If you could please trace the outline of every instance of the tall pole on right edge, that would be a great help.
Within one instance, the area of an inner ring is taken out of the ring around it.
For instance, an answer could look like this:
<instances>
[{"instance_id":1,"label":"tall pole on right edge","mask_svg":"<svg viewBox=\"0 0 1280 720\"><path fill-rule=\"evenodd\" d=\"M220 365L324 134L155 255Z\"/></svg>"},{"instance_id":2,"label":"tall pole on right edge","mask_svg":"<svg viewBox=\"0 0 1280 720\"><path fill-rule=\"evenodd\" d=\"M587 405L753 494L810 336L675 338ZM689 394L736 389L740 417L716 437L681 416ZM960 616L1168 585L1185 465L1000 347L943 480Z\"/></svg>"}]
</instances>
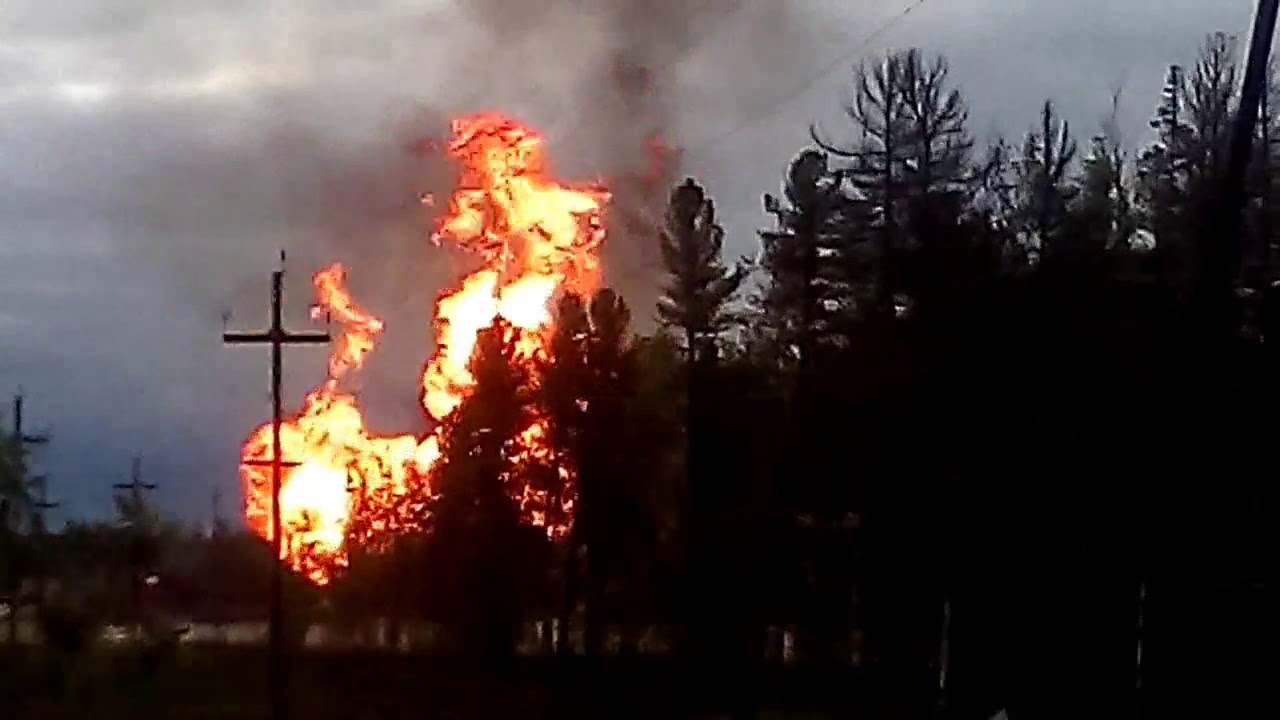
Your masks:
<instances>
[{"instance_id":1,"label":"tall pole on right edge","mask_svg":"<svg viewBox=\"0 0 1280 720\"><path fill-rule=\"evenodd\" d=\"M1271 49L1280 8L1280 0L1258 0L1237 113L1232 131L1221 202L1222 216L1219 220L1220 233L1203 233L1202 242L1212 243L1206 250L1207 267L1203 269L1207 283L1205 300L1210 332L1225 340L1235 328L1234 306L1235 285L1239 272L1244 236L1244 211L1247 199L1246 172L1256 147L1256 130L1263 96L1268 92L1268 77ZM1267 309L1264 295L1264 309L1274 310L1274 300ZM1276 321L1264 317L1263 323L1272 324Z\"/></svg>"},{"instance_id":2,"label":"tall pole on right edge","mask_svg":"<svg viewBox=\"0 0 1280 720\"><path fill-rule=\"evenodd\" d=\"M1203 310L1211 331L1216 333L1229 332L1233 319L1231 315L1236 277L1240 264L1244 225L1242 216L1246 201L1246 172L1253 149L1261 100L1267 89L1269 58L1280 4L1280 0L1259 0L1254 21L1237 114L1234 122L1223 181L1217 232L1203 232L1201 242L1207 245L1203 250Z\"/></svg>"}]
</instances>

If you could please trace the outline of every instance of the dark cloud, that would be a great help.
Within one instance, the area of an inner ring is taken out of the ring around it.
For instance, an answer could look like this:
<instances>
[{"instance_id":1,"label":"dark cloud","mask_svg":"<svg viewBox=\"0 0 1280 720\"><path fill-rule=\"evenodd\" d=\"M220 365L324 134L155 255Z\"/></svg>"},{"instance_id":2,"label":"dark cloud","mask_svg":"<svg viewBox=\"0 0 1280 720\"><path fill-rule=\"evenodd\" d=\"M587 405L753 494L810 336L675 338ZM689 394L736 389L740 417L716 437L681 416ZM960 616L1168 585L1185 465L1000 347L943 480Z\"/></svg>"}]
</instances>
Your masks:
<instances>
[{"instance_id":1,"label":"dark cloud","mask_svg":"<svg viewBox=\"0 0 1280 720\"><path fill-rule=\"evenodd\" d=\"M703 63L739 52L736 46L707 50L714 24L723 20L756 35L758 50L789 44L806 32L800 18L734 1L546 3L534 14L529 2L405 3L386 0L368 3L110 3L6 3L0 28L0 108L0 377L29 393L28 418L56 430L56 443L41 456L71 515L108 512L108 485L127 471L129 455L140 450L169 510L199 519L215 484L234 485L238 440L267 413L264 352L221 347L219 315L230 307L238 327L263 321L267 274L278 248L289 248L290 320L302 324L310 295L305 280L310 270L336 259L350 263L353 293L388 322L386 338L361 379L372 426L401 431L419 422L414 381L430 340L430 310L437 293L464 260L429 248L430 218L417 201L418 192L448 190L448 165L406 152L416 139L444 135L451 114L496 107L547 129L558 174L586 181L627 174L646 165L644 141L652 131L679 141L680 118L742 93L733 77L689 95L678 76L686 54ZM648 238L611 237L610 279L638 298L651 291L652 277L632 270L643 255L625 248ZM323 358L317 351L293 350L287 362L287 387L295 399L320 376ZM618 205L640 213L653 198L618 181ZM628 84L628 66L648 68L651 84ZM758 72L742 80L747 90L760 84Z\"/></svg>"},{"instance_id":2,"label":"dark cloud","mask_svg":"<svg viewBox=\"0 0 1280 720\"><path fill-rule=\"evenodd\" d=\"M22 385L29 394L28 422L50 427L57 437L41 457L69 516L108 512L109 483L127 473L129 454L142 449L168 510L199 520L216 483L233 497L237 442L268 411L265 353L220 346L221 310L233 308L237 327L263 321L269 269L280 246L290 250L290 321L305 323L306 273L331 259L350 262L355 296L388 320L388 333L362 379L373 426L399 431L418 421L412 382L429 343L431 302L458 259L427 247L430 219L416 201L417 192L447 188L449 167L404 151L418 137L443 134L450 113L502 108L548 131L555 169L566 178L613 177L620 213L609 253L610 275L644 317L653 294L651 244L622 220L650 221L666 190L626 182L625 176L648 162L644 141L653 132L688 149L677 171L702 177L717 198L732 253L752 252L762 217L759 194L772 189L815 119L838 132L841 99L857 56L914 45L945 53L972 106L978 136L1021 133L1044 98L1052 96L1083 134L1097 125L1116 86L1124 84L1122 124L1131 143L1140 142L1167 63L1190 60L1206 31L1248 32L1249 0L1088 0L1009 3L1001 0L930 0L863 48L854 45L905 5L905 0L766 2L762 0L549 0L400 1L279 3L134 0L53 3L11 0L0 11L0 390ZM290 350L286 386L295 398L321 375L322 352ZM840 68L815 79L815 71L844 52Z\"/></svg>"}]
</instances>

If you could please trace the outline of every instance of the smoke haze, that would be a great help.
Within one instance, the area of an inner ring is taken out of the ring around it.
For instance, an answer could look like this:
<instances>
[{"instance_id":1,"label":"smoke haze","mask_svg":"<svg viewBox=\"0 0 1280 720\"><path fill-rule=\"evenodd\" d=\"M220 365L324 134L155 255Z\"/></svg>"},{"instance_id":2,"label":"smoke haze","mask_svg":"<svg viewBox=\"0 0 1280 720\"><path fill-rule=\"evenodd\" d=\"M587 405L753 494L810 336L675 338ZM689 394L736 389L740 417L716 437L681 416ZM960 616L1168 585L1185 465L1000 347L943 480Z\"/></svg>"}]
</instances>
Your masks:
<instances>
[{"instance_id":1,"label":"smoke haze","mask_svg":"<svg viewBox=\"0 0 1280 720\"><path fill-rule=\"evenodd\" d=\"M215 483L232 515L238 444L268 410L264 353L221 347L219 316L229 307L235 328L257 327L265 318L268 273L281 246L289 249L288 322L301 325L311 296L306 276L333 259L350 263L354 297L388 321L387 331L361 378L373 429L404 432L421 420L413 387L429 348L432 301L463 260L429 245L432 218L416 199L421 192L447 193L453 176L446 162L406 151L419 138L445 136L451 115L487 109L506 111L548 133L552 170L565 181L606 180L614 193L606 279L626 295L638 323L652 318L653 234L670 182L687 173L706 183L720 209L730 255L754 252L762 192L774 190L789 158L805 144L809 122L836 120L849 74L834 69L806 91L804 85L830 59L915 44L945 53L974 109L974 133L1015 135L1031 124L1044 97L1053 97L1083 133L1105 112L1113 85L1125 79L1127 141L1141 142L1166 63L1190 60L1205 30L1247 30L1252 3L1179 0L1011 4L979 0L932 1L864 49L855 44L905 5L897 0L454 0L271 0L67 0L7 0L0 13L0 381L27 389L29 423L53 430L56 442L39 453L64 517L110 513L110 483L127 475L130 455L140 450L166 510L201 519ZM285 361L288 398L297 398L323 376L323 351L295 349ZM653 135L689 150L655 182L642 182L653 158L645 142Z\"/></svg>"},{"instance_id":2,"label":"smoke haze","mask_svg":"<svg viewBox=\"0 0 1280 720\"><path fill-rule=\"evenodd\" d=\"M308 86L265 88L244 108L199 108L186 123L172 114L139 118L197 131L167 137L128 125L137 140L112 143L120 160L147 165L114 208L148 227L137 239L147 246L162 238L162 252L142 254L165 259L168 272L197 303L230 302L249 311L262 297L228 297L228 290L254 287L279 246L289 248L292 267L305 272L331 260L349 261L357 296L397 328L416 322L425 328L436 289L457 276L457 259L428 246L432 217L416 200L425 191L442 198L452 186L452 170L441 156L408 152L417 140L445 137L450 116L491 108L510 113L547 133L553 172L566 181L603 182L612 190L605 281L620 289L646 322L657 293L655 232L670 185L682 171L673 155L659 163L654 141L676 147L687 141L685 130L714 111L722 123L769 82L768 71L794 76L798 70L784 62L757 64L762 57L780 61L804 43L806 28L789 3L749 3L738 0L551 0L472 0L418 16L412 24L425 56L415 67L406 56L379 75L384 92L346 82L343 55L376 51L357 23L341 32L294 19L288 23L292 53L309 59L317 76ZM408 52L406 30L383 24L389 61ZM701 87L691 88L682 79L689 60L704 68ZM760 70L740 74L748 47ZM157 137L183 146L149 151ZM234 232L237 237L209 238L208 232ZM714 42L721 33L737 36L727 43Z\"/></svg>"},{"instance_id":3,"label":"smoke haze","mask_svg":"<svg viewBox=\"0 0 1280 720\"><path fill-rule=\"evenodd\" d=\"M4 139L0 202L7 236L23 239L4 248L1 325L7 337L22 338L22 351L4 354L5 375L27 387L33 424L52 419L62 440L48 469L80 488L62 510L68 515L109 510L109 481L127 472L129 454L143 451L149 473L171 486L186 514L202 516L191 488L233 485L237 444L267 412L263 358L257 350L221 348L219 316L230 309L233 327L253 328L265 320L267 277L281 247L288 251L287 323L305 326L310 272L332 261L346 262L355 299L387 321L387 330L358 381L373 431L409 431L421 426L415 380L430 349L432 310L439 290L460 276L467 258L430 246L433 217L417 200L424 191L443 197L452 187L453 170L442 157L410 152L417 140L446 137L450 116L490 109L508 113L546 132L553 174L567 182L605 182L614 192L605 279L625 294L639 325L651 317L656 284L651 230L677 166L651 177L651 137L677 145L712 112L721 114L761 87L761 77L736 71L746 59L741 38L750 38L758 53L805 47L803 23L784 10L753 8L791 3L479 0L472 2L261 3L130 0L54 7L35 2L6 4L0 54L0 134ZM290 406L323 375L323 351L289 350L285 378Z\"/></svg>"}]
</instances>

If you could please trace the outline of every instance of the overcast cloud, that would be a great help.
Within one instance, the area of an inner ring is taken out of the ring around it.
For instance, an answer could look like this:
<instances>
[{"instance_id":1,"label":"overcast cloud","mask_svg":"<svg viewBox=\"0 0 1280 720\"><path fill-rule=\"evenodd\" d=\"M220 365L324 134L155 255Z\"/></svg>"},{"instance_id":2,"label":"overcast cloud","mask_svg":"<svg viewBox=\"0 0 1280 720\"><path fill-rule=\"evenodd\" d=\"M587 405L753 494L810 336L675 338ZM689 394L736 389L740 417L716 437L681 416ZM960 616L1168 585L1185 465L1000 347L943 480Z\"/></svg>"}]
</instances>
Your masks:
<instances>
[{"instance_id":1,"label":"overcast cloud","mask_svg":"<svg viewBox=\"0 0 1280 720\"><path fill-rule=\"evenodd\" d=\"M431 219L416 202L417 193L448 188L448 167L406 151L413 140L443 134L449 114L497 107L546 129L560 175L586 181L639 168L644 136L655 131L688 148L679 172L701 178L717 199L733 253L754 252L762 192L774 190L788 159L805 144L812 120L837 136L853 55L822 77L814 74L907 5L907 0L573 0L341 1L9 0L0 7L0 391L26 390L28 426L49 428L55 441L38 456L67 517L109 513L109 485L127 474L130 455L139 450L165 510L203 523L214 486L223 487L225 514L236 513L238 441L268 413L265 351L222 348L220 314L231 308L236 326L254 326L264 318L268 274L278 248L289 248L291 321L303 324L309 271L334 258L350 262L356 296L390 322L383 347L361 379L375 428L415 429L414 376L429 347L431 301L456 262L426 244ZM1189 60L1208 31L1247 33L1253 4L1247 0L929 0L863 49L862 56L914 45L950 56L954 80L970 100L975 135L1020 134L1044 98L1053 97L1083 137L1092 132L1109 107L1111 91L1123 86L1121 124L1129 144L1141 143L1168 63ZM651 299L651 245L621 230L611 240L609 275L639 307ZM297 398L322 373L321 351L298 349L286 361L290 398ZM619 183L622 209L644 215L653 198ZM651 67L649 83L638 86L618 73L619 62Z\"/></svg>"}]
</instances>

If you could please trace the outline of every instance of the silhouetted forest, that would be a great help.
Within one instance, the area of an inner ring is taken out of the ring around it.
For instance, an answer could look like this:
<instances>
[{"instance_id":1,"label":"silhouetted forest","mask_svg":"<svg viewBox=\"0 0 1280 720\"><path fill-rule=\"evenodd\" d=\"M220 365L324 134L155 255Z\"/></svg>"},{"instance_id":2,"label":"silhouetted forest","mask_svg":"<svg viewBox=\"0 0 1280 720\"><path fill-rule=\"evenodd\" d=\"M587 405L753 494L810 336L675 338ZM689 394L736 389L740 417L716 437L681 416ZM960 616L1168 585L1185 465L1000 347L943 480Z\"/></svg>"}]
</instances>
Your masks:
<instances>
[{"instance_id":1,"label":"silhouetted forest","mask_svg":"<svg viewBox=\"0 0 1280 720\"><path fill-rule=\"evenodd\" d=\"M822 127L777 178L759 178L766 215L756 258L728 259L714 201L695 178L674 186L656 238L666 274L658 307L632 307L614 291L559 299L552 351L532 370L513 361L513 341L500 325L481 333L472 369L478 383L447 436L430 506L397 510L421 518L427 531L400 535L379 553L358 554L330 587L290 586L290 623L324 622L407 641L413 647L501 667L522 655L662 659L684 669L709 703L753 691L741 679L787 669L904 700L921 717L943 701L954 717L987 717L1004 707L1029 718L1131 716L1139 683L1151 717L1252 706L1262 693L1265 470L1273 460L1274 351L1264 342L1276 322L1273 249L1280 228L1279 121L1272 111L1280 83L1267 93L1248 175L1248 201L1229 314L1213 312L1205 266L1223 236L1216 209L1239 84L1234 40L1211 35L1190 65L1170 67L1153 115L1154 141L1139 148L1121 145L1113 116L1083 130L1066 122L1050 100L1023 137L980 147L969 132L968 108L943 59L913 49L867 60L852 76L845 124ZM121 507L127 526L71 526L57 533L24 532L22 448L11 441L5 467L4 576L11 591L22 577L57 574L97 613L126 618L139 567L163 569L165 600L215 622L261 617L269 559L259 544L233 530L193 534ZM521 523L521 505L503 483L518 463L551 498L544 528ZM508 452L534 406L546 408L548 453L532 460ZM638 315L655 316L659 331L639 336L630 328Z\"/></svg>"}]
</instances>

